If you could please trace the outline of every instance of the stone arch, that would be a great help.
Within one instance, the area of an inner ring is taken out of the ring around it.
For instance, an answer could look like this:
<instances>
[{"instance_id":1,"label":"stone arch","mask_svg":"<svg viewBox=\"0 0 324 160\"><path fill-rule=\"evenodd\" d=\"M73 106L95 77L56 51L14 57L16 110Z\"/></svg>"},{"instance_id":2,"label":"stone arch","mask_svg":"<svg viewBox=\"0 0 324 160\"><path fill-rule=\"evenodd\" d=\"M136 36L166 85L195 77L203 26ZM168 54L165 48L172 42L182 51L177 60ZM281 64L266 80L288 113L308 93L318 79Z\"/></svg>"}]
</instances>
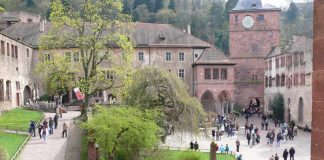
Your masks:
<instances>
[{"instance_id":1,"label":"stone arch","mask_svg":"<svg viewBox=\"0 0 324 160\"><path fill-rule=\"evenodd\" d=\"M31 88L27 85L24 87L23 96L24 104L27 105L25 104L29 103L29 99L33 98L32 97L32 92Z\"/></svg>"},{"instance_id":2,"label":"stone arch","mask_svg":"<svg viewBox=\"0 0 324 160\"><path fill-rule=\"evenodd\" d=\"M303 121L304 117L303 115L304 111L304 102L302 97L300 97L298 103L298 122L303 122L304 120Z\"/></svg>"},{"instance_id":3,"label":"stone arch","mask_svg":"<svg viewBox=\"0 0 324 160\"><path fill-rule=\"evenodd\" d=\"M233 108L232 107L232 98L230 94L227 90L224 90L220 92L218 96L218 107L217 105L218 111L219 113L226 114L231 113Z\"/></svg>"},{"instance_id":4,"label":"stone arch","mask_svg":"<svg viewBox=\"0 0 324 160\"><path fill-rule=\"evenodd\" d=\"M205 111L210 112L216 112L215 104L215 100L213 95L211 91L207 90L208 91L205 91L203 95L201 97L201 103L202 103L205 110Z\"/></svg>"}]
</instances>

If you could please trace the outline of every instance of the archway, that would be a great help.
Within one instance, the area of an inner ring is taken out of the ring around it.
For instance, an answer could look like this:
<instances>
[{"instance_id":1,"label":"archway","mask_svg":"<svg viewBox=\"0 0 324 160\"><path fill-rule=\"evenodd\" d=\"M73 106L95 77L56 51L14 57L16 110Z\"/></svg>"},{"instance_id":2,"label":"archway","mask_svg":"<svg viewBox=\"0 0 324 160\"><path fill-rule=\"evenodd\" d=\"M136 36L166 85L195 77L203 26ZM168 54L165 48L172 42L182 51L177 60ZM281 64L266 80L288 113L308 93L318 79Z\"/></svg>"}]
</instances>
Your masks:
<instances>
[{"instance_id":1,"label":"archway","mask_svg":"<svg viewBox=\"0 0 324 160\"><path fill-rule=\"evenodd\" d=\"M29 99L33 98L31 96L31 90L29 86L25 86L23 93L24 101L25 106L28 102L29 104Z\"/></svg>"},{"instance_id":2,"label":"archway","mask_svg":"<svg viewBox=\"0 0 324 160\"><path fill-rule=\"evenodd\" d=\"M206 91L202 96L201 99L201 103L202 103L204 108L206 112L216 112L215 104L215 100L213 95L210 91Z\"/></svg>"},{"instance_id":3,"label":"archway","mask_svg":"<svg viewBox=\"0 0 324 160\"><path fill-rule=\"evenodd\" d=\"M232 105L230 93L228 91L224 90L220 92L218 96L218 101L220 102L220 106L217 108L221 108L220 110L221 112L219 113L226 114L231 113L232 109Z\"/></svg>"},{"instance_id":4,"label":"archway","mask_svg":"<svg viewBox=\"0 0 324 160\"><path fill-rule=\"evenodd\" d=\"M301 97L299 98L298 107L298 122L303 122L303 118L304 106L303 98Z\"/></svg>"}]
</instances>

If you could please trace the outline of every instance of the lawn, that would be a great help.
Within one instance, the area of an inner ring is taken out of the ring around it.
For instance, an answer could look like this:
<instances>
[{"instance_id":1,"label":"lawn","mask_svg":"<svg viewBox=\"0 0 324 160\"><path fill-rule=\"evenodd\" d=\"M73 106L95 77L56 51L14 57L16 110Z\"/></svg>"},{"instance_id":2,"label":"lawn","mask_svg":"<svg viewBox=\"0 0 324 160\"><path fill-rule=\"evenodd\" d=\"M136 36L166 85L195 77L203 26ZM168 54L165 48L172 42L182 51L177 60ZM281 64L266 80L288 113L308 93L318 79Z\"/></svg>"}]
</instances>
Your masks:
<instances>
[{"instance_id":1,"label":"lawn","mask_svg":"<svg viewBox=\"0 0 324 160\"><path fill-rule=\"evenodd\" d=\"M152 160L156 159L163 160L191 160L191 158L196 157L197 157L197 160L209 160L209 153L201 152L183 151L177 151L170 150L166 151L163 151L159 153L158 153L154 156L151 157L153 158L149 158L146 160ZM221 154L217 154L217 159L220 160L235 160L235 157L231 155ZM196 160L195 158L194 160ZM158 157L160 158L157 158Z\"/></svg>"},{"instance_id":2,"label":"lawn","mask_svg":"<svg viewBox=\"0 0 324 160\"><path fill-rule=\"evenodd\" d=\"M19 148L23 142L24 142L27 137L27 135L13 134L11 134L0 132L0 146L2 146L8 153L10 158L12 157Z\"/></svg>"},{"instance_id":3,"label":"lawn","mask_svg":"<svg viewBox=\"0 0 324 160\"><path fill-rule=\"evenodd\" d=\"M2 129L17 130L24 131L28 131L29 127L29 124L30 120L34 120L36 122L40 119L43 113L37 111L33 111L20 108L19 108L8 111L0 116L0 128Z\"/></svg>"}]
</instances>

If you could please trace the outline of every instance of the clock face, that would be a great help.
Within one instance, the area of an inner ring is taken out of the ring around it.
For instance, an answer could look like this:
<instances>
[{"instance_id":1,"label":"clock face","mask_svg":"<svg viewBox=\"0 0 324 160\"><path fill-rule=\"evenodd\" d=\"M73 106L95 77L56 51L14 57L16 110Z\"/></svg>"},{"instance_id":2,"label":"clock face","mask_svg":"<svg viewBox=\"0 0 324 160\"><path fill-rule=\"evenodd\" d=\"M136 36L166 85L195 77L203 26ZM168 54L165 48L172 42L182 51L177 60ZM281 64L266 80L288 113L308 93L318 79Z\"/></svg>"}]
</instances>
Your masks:
<instances>
[{"instance_id":1,"label":"clock face","mask_svg":"<svg viewBox=\"0 0 324 160\"><path fill-rule=\"evenodd\" d=\"M254 25L254 18L250 16L245 16L242 21L243 28L244 27L248 29L252 28Z\"/></svg>"}]
</instances>

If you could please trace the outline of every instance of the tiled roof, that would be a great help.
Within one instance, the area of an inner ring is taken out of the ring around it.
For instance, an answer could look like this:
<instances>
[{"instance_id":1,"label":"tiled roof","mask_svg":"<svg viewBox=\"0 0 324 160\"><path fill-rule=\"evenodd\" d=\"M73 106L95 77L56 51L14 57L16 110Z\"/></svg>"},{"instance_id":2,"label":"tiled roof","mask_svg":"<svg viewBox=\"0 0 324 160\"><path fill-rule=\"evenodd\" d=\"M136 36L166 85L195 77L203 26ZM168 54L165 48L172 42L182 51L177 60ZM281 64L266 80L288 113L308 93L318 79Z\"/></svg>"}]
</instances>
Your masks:
<instances>
[{"instance_id":1,"label":"tiled roof","mask_svg":"<svg viewBox=\"0 0 324 160\"><path fill-rule=\"evenodd\" d=\"M134 28L133 37L137 46L140 47L156 46L163 47L190 47L205 48L209 48L210 44L194 36L184 32L181 30L169 24L164 24L142 23L135 23ZM20 22L15 24L1 32L4 34L14 38L18 38L22 41L32 46L37 47L38 41L40 36L45 33L50 29L51 25L50 23L45 23L45 32L40 32L40 23L24 23Z\"/></svg>"},{"instance_id":2,"label":"tiled roof","mask_svg":"<svg viewBox=\"0 0 324 160\"><path fill-rule=\"evenodd\" d=\"M261 1L262 0L239 0L235 7L231 11L235 12L236 11L250 11L267 10L280 10L280 9L273 6L269 4L265 4L263 5Z\"/></svg>"},{"instance_id":3,"label":"tiled roof","mask_svg":"<svg viewBox=\"0 0 324 160\"><path fill-rule=\"evenodd\" d=\"M20 21L19 14L15 12L3 12L5 13L1 13L0 16L0 22L9 22L7 21L12 22L18 22Z\"/></svg>"},{"instance_id":4,"label":"tiled roof","mask_svg":"<svg viewBox=\"0 0 324 160\"><path fill-rule=\"evenodd\" d=\"M195 63L194 65L211 65L220 64L231 65L235 65L235 63L231 61L228 57L224 55L224 52L219 49L218 49L214 47L209 48L211 49L206 49Z\"/></svg>"}]
</instances>

